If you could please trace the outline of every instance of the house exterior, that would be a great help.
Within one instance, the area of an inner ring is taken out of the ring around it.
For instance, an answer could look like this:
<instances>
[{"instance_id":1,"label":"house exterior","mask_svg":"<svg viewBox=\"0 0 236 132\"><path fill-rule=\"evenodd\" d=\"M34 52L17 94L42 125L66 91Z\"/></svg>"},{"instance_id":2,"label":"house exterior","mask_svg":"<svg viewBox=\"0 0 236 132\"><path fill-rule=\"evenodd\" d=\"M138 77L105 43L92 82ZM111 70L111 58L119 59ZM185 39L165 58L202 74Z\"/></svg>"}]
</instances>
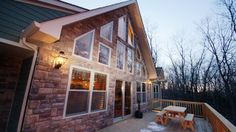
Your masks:
<instances>
[{"instance_id":1,"label":"house exterior","mask_svg":"<svg viewBox=\"0 0 236 132\"><path fill-rule=\"evenodd\" d=\"M13 131L95 131L112 124L117 121L128 118L133 115L137 108L138 99L141 103L141 109L143 112L148 111L149 100L153 97L152 81L157 79L155 68L153 64L148 43L140 14L138 5L136 0L131 0L108 6L90 10L59 1L53 0L48 1L42 0L37 1L25 0L19 0L15 1L7 0L2 0L0 11L0 58L1 62L0 67L0 85L1 89L0 94L0 115L1 119L0 126L0 130Z\"/></svg>"}]
</instances>

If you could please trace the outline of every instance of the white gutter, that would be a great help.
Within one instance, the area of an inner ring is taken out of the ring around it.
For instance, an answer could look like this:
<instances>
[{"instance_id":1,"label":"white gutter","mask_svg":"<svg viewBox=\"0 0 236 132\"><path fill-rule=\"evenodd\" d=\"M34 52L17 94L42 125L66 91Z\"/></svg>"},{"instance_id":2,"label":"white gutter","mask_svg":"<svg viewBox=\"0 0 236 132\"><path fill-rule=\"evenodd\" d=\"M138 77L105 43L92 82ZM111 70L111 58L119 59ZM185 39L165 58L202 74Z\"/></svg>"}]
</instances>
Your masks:
<instances>
[{"instance_id":1,"label":"white gutter","mask_svg":"<svg viewBox=\"0 0 236 132\"><path fill-rule=\"evenodd\" d=\"M37 59L38 53L38 49L39 49L36 45L26 42L26 38L22 38L22 44L29 48L33 50L34 52L33 58L30 70L27 83L25 92L23 101L20 115L18 123L17 132L21 132L21 130L23 122L22 122L24 117L26 105L27 104L27 100L31 84L32 78L34 72L35 64Z\"/></svg>"}]
</instances>

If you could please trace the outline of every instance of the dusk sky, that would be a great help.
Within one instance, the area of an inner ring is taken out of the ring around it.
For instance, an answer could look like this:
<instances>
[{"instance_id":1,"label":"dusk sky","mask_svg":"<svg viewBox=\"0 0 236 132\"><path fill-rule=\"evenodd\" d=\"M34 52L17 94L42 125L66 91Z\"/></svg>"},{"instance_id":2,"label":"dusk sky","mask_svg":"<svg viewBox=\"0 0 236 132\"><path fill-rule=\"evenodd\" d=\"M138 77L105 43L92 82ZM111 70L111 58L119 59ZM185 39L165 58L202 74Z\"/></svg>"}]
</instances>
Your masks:
<instances>
[{"instance_id":1,"label":"dusk sky","mask_svg":"<svg viewBox=\"0 0 236 132\"><path fill-rule=\"evenodd\" d=\"M148 23L154 27L155 31L155 40L158 48L159 54L159 66L165 66L171 64L167 55L170 49L176 48L173 43L173 39L179 36L182 36L188 39L189 43L186 47L193 47L194 43L195 42L200 40L199 32L197 29L203 19L212 17L216 12L217 5L215 0L138 0L139 5L144 24ZM121 2L126 0L64 0L67 2L72 3L85 8L92 9L112 4Z\"/></svg>"}]
</instances>

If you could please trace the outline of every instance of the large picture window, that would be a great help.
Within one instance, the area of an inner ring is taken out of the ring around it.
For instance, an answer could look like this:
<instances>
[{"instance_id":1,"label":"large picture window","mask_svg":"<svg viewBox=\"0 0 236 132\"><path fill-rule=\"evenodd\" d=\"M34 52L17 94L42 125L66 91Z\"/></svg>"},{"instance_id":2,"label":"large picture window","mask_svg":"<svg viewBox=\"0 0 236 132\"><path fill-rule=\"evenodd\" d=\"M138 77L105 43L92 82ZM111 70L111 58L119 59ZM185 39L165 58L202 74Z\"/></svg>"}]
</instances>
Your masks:
<instances>
[{"instance_id":1,"label":"large picture window","mask_svg":"<svg viewBox=\"0 0 236 132\"><path fill-rule=\"evenodd\" d=\"M136 85L136 93L137 95L136 100L137 104L139 100L140 102L141 103L146 103L147 99L146 101L146 87L145 83L143 83L137 82Z\"/></svg>"},{"instance_id":2,"label":"large picture window","mask_svg":"<svg viewBox=\"0 0 236 132\"><path fill-rule=\"evenodd\" d=\"M101 27L100 34L101 37L111 42L112 42L112 38L113 28L113 22L109 22L111 23L106 24Z\"/></svg>"},{"instance_id":3,"label":"large picture window","mask_svg":"<svg viewBox=\"0 0 236 132\"><path fill-rule=\"evenodd\" d=\"M127 69L129 73L133 73L133 69L134 57L134 53L132 49L130 48L128 48L127 51Z\"/></svg>"},{"instance_id":4,"label":"large picture window","mask_svg":"<svg viewBox=\"0 0 236 132\"><path fill-rule=\"evenodd\" d=\"M67 96L65 108L65 113L64 113L66 117L71 116L75 116L83 114L87 114L93 112L105 110L107 106L106 107L107 101L106 102L107 94L107 83L108 85L107 78L107 74L99 73L85 69L74 66L72 66L70 72L70 73ZM89 84L94 84L92 85Z\"/></svg>"},{"instance_id":5,"label":"large picture window","mask_svg":"<svg viewBox=\"0 0 236 132\"><path fill-rule=\"evenodd\" d=\"M123 44L119 41L117 42L116 55L116 67L119 69L123 70L124 68L125 54L125 45Z\"/></svg>"},{"instance_id":6,"label":"large picture window","mask_svg":"<svg viewBox=\"0 0 236 132\"><path fill-rule=\"evenodd\" d=\"M110 57L110 53L111 55L110 51L111 52L109 47L105 46L105 45L100 43L99 47L99 51L98 62L103 63L101 64L109 65Z\"/></svg>"},{"instance_id":7,"label":"large picture window","mask_svg":"<svg viewBox=\"0 0 236 132\"><path fill-rule=\"evenodd\" d=\"M94 30L92 31L91 31L82 35L75 39L74 44L73 54L84 58L89 59L91 58L91 55L93 43L94 34Z\"/></svg>"},{"instance_id":8,"label":"large picture window","mask_svg":"<svg viewBox=\"0 0 236 132\"><path fill-rule=\"evenodd\" d=\"M123 16L119 18L118 23L118 36L125 41L126 41L126 16Z\"/></svg>"}]
</instances>

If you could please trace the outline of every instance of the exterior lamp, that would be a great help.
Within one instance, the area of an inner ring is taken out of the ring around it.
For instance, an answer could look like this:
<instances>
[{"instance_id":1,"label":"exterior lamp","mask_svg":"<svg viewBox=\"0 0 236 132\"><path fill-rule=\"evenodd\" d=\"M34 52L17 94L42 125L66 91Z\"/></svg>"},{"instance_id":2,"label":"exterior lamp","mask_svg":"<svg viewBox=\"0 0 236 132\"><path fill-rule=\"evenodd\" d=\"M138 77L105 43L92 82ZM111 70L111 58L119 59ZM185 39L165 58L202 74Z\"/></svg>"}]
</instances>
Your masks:
<instances>
[{"instance_id":1,"label":"exterior lamp","mask_svg":"<svg viewBox=\"0 0 236 132\"><path fill-rule=\"evenodd\" d=\"M58 56L55 58L54 63L54 67L55 69L59 69L66 61L67 59L63 51L60 51Z\"/></svg>"},{"instance_id":2,"label":"exterior lamp","mask_svg":"<svg viewBox=\"0 0 236 132\"><path fill-rule=\"evenodd\" d=\"M151 80L147 80L146 83L148 84L152 84L152 81Z\"/></svg>"}]
</instances>

